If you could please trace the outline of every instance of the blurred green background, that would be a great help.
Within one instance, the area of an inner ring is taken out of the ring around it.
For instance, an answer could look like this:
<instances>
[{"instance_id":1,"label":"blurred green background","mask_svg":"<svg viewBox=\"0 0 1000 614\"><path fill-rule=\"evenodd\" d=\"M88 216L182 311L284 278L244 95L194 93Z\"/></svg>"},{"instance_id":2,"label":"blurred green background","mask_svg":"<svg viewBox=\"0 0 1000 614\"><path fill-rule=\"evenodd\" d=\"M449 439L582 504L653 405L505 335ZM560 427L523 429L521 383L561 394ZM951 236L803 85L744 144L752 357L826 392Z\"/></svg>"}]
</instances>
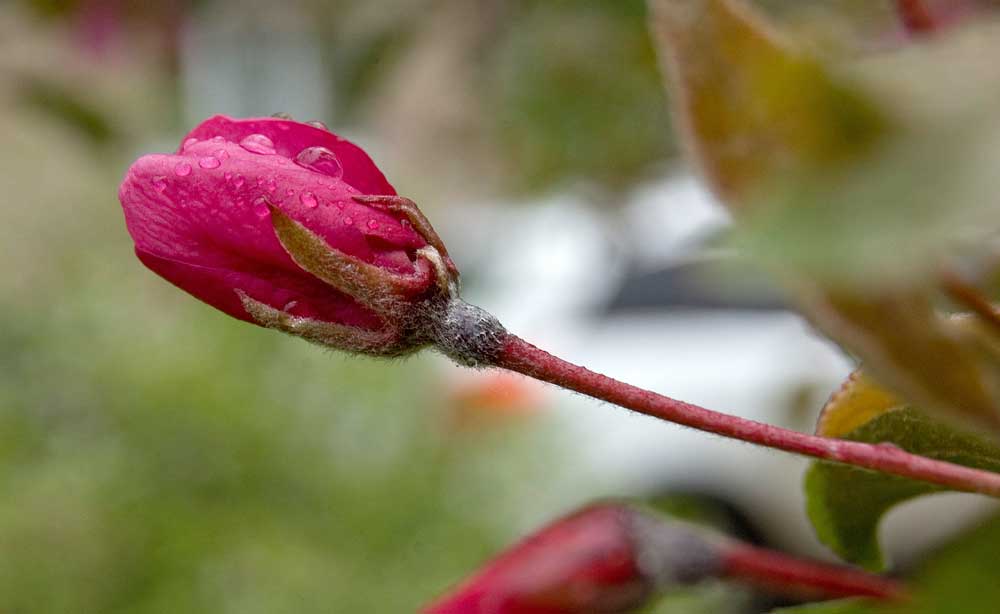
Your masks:
<instances>
[{"instance_id":1,"label":"blurred green background","mask_svg":"<svg viewBox=\"0 0 1000 614\"><path fill-rule=\"evenodd\" d=\"M441 361L423 355L400 363L348 358L226 318L147 273L132 255L115 189L130 160L147 151L172 150L193 124L216 111L245 116L286 110L302 120L320 119L366 145L395 184L440 216L472 200L580 189L601 206L613 208L619 192L671 166L676 151L640 0L571 0L198 2L121 2L38 0L0 4L0 191L5 197L0 236L0 609L4 613L140 612L144 613L409 612L442 591L524 530L592 495L625 494L560 465L563 442L544 413L545 399L513 381L478 381L464 391ZM737 603L711 586L706 596L676 596L673 611L720 611ZM817 3L771 2L767 6L807 25Z\"/></svg>"}]
</instances>

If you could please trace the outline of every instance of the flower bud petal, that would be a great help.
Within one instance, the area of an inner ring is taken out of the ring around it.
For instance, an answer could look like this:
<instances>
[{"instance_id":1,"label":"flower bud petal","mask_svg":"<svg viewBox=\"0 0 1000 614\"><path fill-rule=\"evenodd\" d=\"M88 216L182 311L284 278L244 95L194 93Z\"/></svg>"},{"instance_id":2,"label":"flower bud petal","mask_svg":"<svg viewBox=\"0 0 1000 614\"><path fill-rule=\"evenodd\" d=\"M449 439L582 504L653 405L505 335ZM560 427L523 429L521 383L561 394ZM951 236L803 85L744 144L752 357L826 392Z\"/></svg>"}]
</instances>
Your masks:
<instances>
[{"instance_id":1,"label":"flower bud petal","mask_svg":"<svg viewBox=\"0 0 1000 614\"><path fill-rule=\"evenodd\" d=\"M366 196L395 197L395 191L363 150L323 129L286 119L262 118L239 120L216 116L193 129L175 155L149 154L132 164L118 192L138 256L150 269L202 300L238 318L292 332L309 330L308 338L334 340L344 336L333 331L374 333L354 343L327 343L347 349L370 346L372 339L391 340L398 354L402 323L391 322L390 303L404 309L406 301L420 301L440 291L428 242L402 212L355 199ZM303 150L322 150L325 165L303 165L296 161ZM247 304L260 304L267 308L248 311Z\"/></svg>"},{"instance_id":2,"label":"flower bud petal","mask_svg":"<svg viewBox=\"0 0 1000 614\"><path fill-rule=\"evenodd\" d=\"M624 614L642 606L659 586L697 581L714 572L719 560L715 547L690 528L658 521L624 505L605 504L589 507L553 523L509 550L447 596L423 611L428 614Z\"/></svg>"},{"instance_id":3,"label":"flower bud petal","mask_svg":"<svg viewBox=\"0 0 1000 614\"><path fill-rule=\"evenodd\" d=\"M349 141L318 127L284 118L259 118L237 119L217 115L199 124L181 142L188 142L191 138L210 142L220 136L227 142L238 143L253 135L262 135L269 139L277 156L293 160L302 150L312 147L324 147L334 153L343 167L342 180L360 193L379 195L397 193L368 155L360 148Z\"/></svg>"}]
</instances>

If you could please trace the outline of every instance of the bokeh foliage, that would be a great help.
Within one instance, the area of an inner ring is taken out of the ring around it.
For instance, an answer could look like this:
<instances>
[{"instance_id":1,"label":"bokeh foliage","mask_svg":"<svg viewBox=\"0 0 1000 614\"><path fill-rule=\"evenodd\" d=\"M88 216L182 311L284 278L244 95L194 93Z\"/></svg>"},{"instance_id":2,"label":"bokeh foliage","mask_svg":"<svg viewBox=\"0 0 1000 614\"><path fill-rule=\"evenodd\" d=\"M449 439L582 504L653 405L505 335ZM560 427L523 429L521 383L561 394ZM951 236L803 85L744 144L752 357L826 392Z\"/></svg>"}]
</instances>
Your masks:
<instances>
[{"instance_id":1,"label":"bokeh foliage","mask_svg":"<svg viewBox=\"0 0 1000 614\"><path fill-rule=\"evenodd\" d=\"M410 611L508 542L515 513L543 489L547 448L525 432L472 438L449 430L439 373L426 361L386 364L332 357L304 344L227 320L147 275L131 257L112 188L129 160L155 143L171 149L182 131L176 56L180 32L160 30L161 17L195 18L209 2L146 3L150 11L123 2L122 27L165 37L153 56L99 58L88 67L67 42L86 2L33 1L31 21L0 6L2 25L0 68L0 189L9 200L0 239L5 247L0 276L0 609L27 612L345 612ZM971 385L976 403L954 402L965 381L927 376L954 371L995 379L996 352L934 314L941 300L932 277L939 264L980 238L991 209L975 199L995 192L995 90L995 65L977 62L976 88L925 87L956 71L953 66L996 50L983 28L862 63L863 44L836 58L794 55L788 82L770 70L786 58L766 46L749 79L750 91L776 103L728 148L750 172L715 180L718 193L731 194L724 180L746 181L747 202L761 213L745 223L736 244L807 290L803 309L896 388L948 419L970 406L991 408L995 398ZM369 2L302 2L291 4L313 17L329 60L336 105L325 119L371 131L414 159L424 153L441 176L461 165L470 189L522 195L585 182L613 196L675 158L666 105L678 92L663 94L640 0L481 2L469 22L468 2L408 0L373 18ZM965 547L979 550L970 560L958 550L928 581L930 599L982 609L988 593L977 594L998 538L990 528ZM708 612L741 605L742 595L710 586L668 598L659 608ZM407 59L438 50L442 31L456 35L444 47L461 60L409 81ZM775 0L758 4L791 19L789 31L810 32L807 12L825 3ZM697 108L734 112L736 129L747 129L746 99ZM776 122L789 128L766 158ZM871 345L897 352L881 365ZM735 50L728 69L756 56ZM798 90L811 94L808 104L787 104ZM717 103L721 80L702 93ZM831 307L841 320L822 320ZM883 284L886 295L865 294Z\"/></svg>"},{"instance_id":2,"label":"bokeh foliage","mask_svg":"<svg viewBox=\"0 0 1000 614\"><path fill-rule=\"evenodd\" d=\"M351 359L223 317L151 275L135 260L114 190L132 157L145 150L174 147L181 134L173 122L175 101L157 96L173 88L160 57L119 58L104 64L72 49L60 24L47 24L1 6L0 138L10 146L0 157L0 187L8 196L0 232L0 446L0 611L39 613L100 612L322 612L413 611L511 539L521 515L546 498L533 496L551 469L544 421L480 431L455 428L445 372L429 357L391 363Z\"/></svg>"}]
</instances>

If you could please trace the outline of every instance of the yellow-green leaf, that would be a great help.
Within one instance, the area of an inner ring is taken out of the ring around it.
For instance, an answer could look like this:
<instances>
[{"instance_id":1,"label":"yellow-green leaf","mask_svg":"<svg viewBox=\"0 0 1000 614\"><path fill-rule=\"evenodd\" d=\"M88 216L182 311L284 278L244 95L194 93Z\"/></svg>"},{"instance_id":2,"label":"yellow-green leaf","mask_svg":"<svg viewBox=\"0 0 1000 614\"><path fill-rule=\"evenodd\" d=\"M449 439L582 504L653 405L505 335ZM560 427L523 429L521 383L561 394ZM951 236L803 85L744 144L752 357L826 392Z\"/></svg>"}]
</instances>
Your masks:
<instances>
[{"instance_id":1,"label":"yellow-green leaf","mask_svg":"<svg viewBox=\"0 0 1000 614\"><path fill-rule=\"evenodd\" d=\"M758 185L781 178L835 166L867 150L887 126L880 110L858 90L836 78L821 62L783 38L745 3L737 0L651 0L651 21L679 128L685 133L690 151L715 191L732 206L744 205Z\"/></svg>"},{"instance_id":2,"label":"yellow-green leaf","mask_svg":"<svg viewBox=\"0 0 1000 614\"><path fill-rule=\"evenodd\" d=\"M831 67L792 42L742 0L650 0L651 19L676 116L694 158L717 193L731 206L751 209L735 233L741 251L779 271L791 285L802 309L818 327L864 361L873 375L907 401L926 409L1000 430L1000 360L983 352L935 311L933 291L938 271L956 240L973 241L995 227L992 203L1000 189L1000 157L993 153L1000 138L1000 117L984 97L945 104L952 96L926 84L920 67L934 65L933 75L947 74L945 57L963 66L974 52L995 47L987 37L930 47L918 53L897 53ZM1000 70L981 66L974 74L987 82L1000 84Z\"/></svg>"},{"instance_id":3,"label":"yellow-green leaf","mask_svg":"<svg viewBox=\"0 0 1000 614\"><path fill-rule=\"evenodd\" d=\"M898 290L890 293L871 292L866 295L807 287L801 283L798 295L804 310L818 327L862 359L868 373L907 401L936 414L994 430L1000 430L999 393L1000 376L998 356L982 340L993 333L985 333L969 319L948 318L937 313L927 292Z\"/></svg>"},{"instance_id":4,"label":"yellow-green leaf","mask_svg":"<svg viewBox=\"0 0 1000 614\"><path fill-rule=\"evenodd\" d=\"M815 434L829 437L841 438L878 416L904 404L898 397L881 386L862 370L858 368L843 383L840 389L834 393L821 411Z\"/></svg>"},{"instance_id":5,"label":"yellow-green leaf","mask_svg":"<svg viewBox=\"0 0 1000 614\"><path fill-rule=\"evenodd\" d=\"M806 475L805 486L808 514L820 540L845 560L876 570L884 567L877 536L878 525L884 514L895 505L918 496L941 491L942 487L898 477L826 462L814 462ZM1000 447L986 439L971 433L957 430L946 424L938 422L911 408L898 408L879 415L872 420L848 433L844 438L869 443L891 443L914 454L967 466L993 471L1000 471Z\"/></svg>"}]
</instances>

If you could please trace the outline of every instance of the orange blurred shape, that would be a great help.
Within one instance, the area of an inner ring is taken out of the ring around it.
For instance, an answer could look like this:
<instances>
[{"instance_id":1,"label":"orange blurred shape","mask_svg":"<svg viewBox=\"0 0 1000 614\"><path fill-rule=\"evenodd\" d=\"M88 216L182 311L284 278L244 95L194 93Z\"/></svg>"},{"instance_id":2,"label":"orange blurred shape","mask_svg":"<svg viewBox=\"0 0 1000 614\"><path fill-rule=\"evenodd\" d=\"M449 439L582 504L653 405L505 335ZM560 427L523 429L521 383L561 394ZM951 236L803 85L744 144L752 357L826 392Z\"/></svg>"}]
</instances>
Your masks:
<instances>
[{"instance_id":1,"label":"orange blurred shape","mask_svg":"<svg viewBox=\"0 0 1000 614\"><path fill-rule=\"evenodd\" d=\"M519 375L504 371L493 370L472 373L471 377L465 377L453 385L447 397L451 416L454 426L462 428L488 427L526 419L535 416L541 411L543 404L542 385Z\"/></svg>"}]
</instances>

